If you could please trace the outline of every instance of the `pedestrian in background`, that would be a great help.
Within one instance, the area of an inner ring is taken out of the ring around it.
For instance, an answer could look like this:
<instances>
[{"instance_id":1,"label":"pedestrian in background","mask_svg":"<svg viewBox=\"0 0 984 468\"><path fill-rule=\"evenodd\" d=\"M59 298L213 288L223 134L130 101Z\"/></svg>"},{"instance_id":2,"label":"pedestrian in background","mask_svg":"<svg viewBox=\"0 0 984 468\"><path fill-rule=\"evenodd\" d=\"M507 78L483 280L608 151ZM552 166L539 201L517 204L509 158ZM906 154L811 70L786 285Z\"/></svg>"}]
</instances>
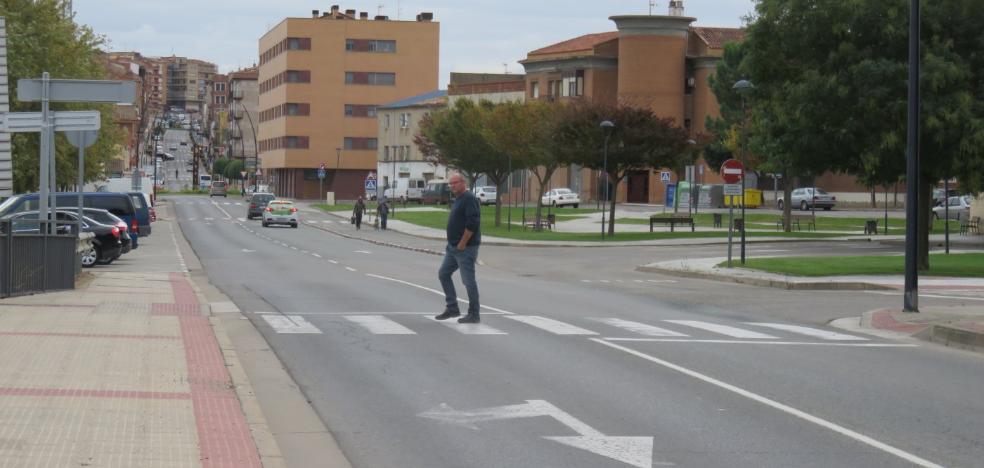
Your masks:
<instances>
[{"instance_id":1,"label":"pedestrian in background","mask_svg":"<svg viewBox=\"0 0 984 468\"><path fill-rule=\"evenodd\" d=\"M365 211L366 207L363 197L360 195L357 200L354 208L353 215L354 223L358 231L361 229L362 218Z\"/></svg>"},{"instance_id":2,"label":"pedestrian in background","mask_svg":"<svg viewBox=\"0 0 984 468\"><path fill-rule=\"evenodd\" d=\"M460 316L452 275L456 270L460 270L461 280L467 292L469 304L467 315L458 319L458 323L480 323L479 307L479 294L475 274L475 265L481 240L480 227L480 202L468 189L464 177L459 173L453 173L449 178L450 189L455 199L450 211L447 226L447 245L444 259L439 271L439 278L445 294L446 306L444 312L435 317L438 321Z\"/></svg>"},{"instance_id":3,"label":"pedestrian in background","mask_svg":"<svg viewBox=\"0 0 984 468\"><path fill-rule=\"evenodd\" d=\"M387 228L387 221L390 208L387 200L384 196L380 201L377 207L377 216L380 222L381 229L386 230Z\"/></svg>"}]
</instances>

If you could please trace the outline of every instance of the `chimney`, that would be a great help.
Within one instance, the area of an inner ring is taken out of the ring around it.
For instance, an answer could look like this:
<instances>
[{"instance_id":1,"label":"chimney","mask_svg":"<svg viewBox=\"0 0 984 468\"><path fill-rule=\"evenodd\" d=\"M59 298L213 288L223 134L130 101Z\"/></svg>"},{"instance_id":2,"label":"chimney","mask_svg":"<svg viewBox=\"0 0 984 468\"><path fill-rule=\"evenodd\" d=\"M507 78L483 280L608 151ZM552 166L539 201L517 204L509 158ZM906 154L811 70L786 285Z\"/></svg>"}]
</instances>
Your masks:
<instances>
[{"instance_id":1,"label":"chimney","mask_svg":"<svg viewBox=\"0 0 984 468\"><path fill-rule=\"evenodd\" d=\"M684 15L684 11L683 0L669 0L669 16L677 16L679 17Z\"/></svg>"},{"instance_id":2,"label":"chimney","mask_svg":"<svg viewBox=\"0 0 984 468\"><path fill-rule=\"evenodd\" d=\"M320 14L319 10L312 10L312 18L318 18Z\"/></svg>"},{"instance_id":3,"label":"chimney","mask_svg":"<svg viewBox=\"0 0 984 468\"><path fill-rule=\"evenodd\" d=\"M362 20L368 20L368 12L360 12L359 14L359 18Z\"/></svg>"},{"instance_id":4,"label":"chimney","mask_svg":"<svg viewBox=\"0 0 984 468\"><path fill-rule=\"evenodd\" d=\"M331 12L332 16L333 16L339 12L339 8L341 8L337 5L332 5L331 8Z\"/></svg>"},{"instance_id":5,"label":"chimney","mask_svg":"<svg viewBox=\"0 0 984 468\"><path fill-rule=\"evenodd\" d=\"M356 10L354 9L347 9L344 13L348 16L355 17L356 13Z\"/></svg>"},{"instance_id":6,"label":"chimney","mask_svg":"<svg viewBox=\"0 0 984 468\"><path fill-rule=\"evenodd\" d=\"M388 20L388 17L383 15L378 15L374 17L374 20L380 21L384 21Z\"/></svg>"},{"instance_id":7,"label":"chimney","mask_svg":"<svg viewBox=\"0 0 984 468\"><path fill-rule=\"evenodd\" d=\"M433 19L433 13L429 12L423 12L418 15L417 16L417 21L428 22L432 21Z\"/></svg>"}]
</instances>

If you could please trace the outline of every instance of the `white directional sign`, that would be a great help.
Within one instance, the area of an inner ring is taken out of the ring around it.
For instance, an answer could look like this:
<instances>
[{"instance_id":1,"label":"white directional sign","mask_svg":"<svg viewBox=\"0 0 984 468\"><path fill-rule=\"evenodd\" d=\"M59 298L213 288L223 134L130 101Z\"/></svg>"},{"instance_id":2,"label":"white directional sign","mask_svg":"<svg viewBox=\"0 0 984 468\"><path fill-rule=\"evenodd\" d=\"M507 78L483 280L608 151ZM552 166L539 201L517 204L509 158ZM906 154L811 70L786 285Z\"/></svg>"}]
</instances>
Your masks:
<instances>
[{"instance_id":1,"label":"white directional sign","mask_svg":"<svg viewBox=\"0 0 984 468\"><path fill-rule=\"evenodd\" d=\"M742 188L740 184L724 184L724 196L738 196L742 195Z\"/></svg>"},{"instance_id":2,"label":"white directional sign","mask_svg":"<svg viewBox=\"0 0 984 468\"><path fill-rule=\"evenodd\" d=\"M487 421L540 417L551 417L576 432L579 436L544 436L544 438L566 445L591 452L639 468L651 468L653 464L653 437L629 437L607 436L544 400L529 400L522 404L476 409L468 411L456 411L445 403L418 416L456 424L474 430L479 430L475 423Z\"/></svg>"},{"instance_id":3,"label":"white directional sign","mask_svg":"<svg viewBox=\"0 0 984 468\"><path fill-rule=\"evenodd\" d=\"M96 102L119 103L133 103L136 93L136 81L100 80L51 79L48 100L52 102ZM17 96L20 101L40 101L42 97L42 79L19 79L17 86Z\"/></svg>"},{"instance_id":4,"label":"white directional sign","mask_svg":"<svg viewBox=\"0 0 984 468\"><path fill-rule=\"evenodd\" d=\"M61 132L95 130L100 129L100 113L96 111L59 111L54 113L55 131ZM19 112L13 113L0 114L0 132L16 133L21 132L41 132L42 114L38 112Z\"/></svg>"}]
</instances>

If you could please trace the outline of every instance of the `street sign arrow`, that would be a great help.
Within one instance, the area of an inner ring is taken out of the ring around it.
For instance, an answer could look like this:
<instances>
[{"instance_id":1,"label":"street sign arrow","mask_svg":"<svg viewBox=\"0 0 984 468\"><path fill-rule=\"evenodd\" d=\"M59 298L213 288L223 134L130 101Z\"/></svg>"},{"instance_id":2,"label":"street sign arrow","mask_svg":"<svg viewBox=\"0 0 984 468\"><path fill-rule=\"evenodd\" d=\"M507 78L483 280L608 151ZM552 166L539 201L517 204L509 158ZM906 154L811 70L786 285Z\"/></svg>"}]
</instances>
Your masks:
<instances>
[{"instance_id":1,"label":"street sign arrow","mask_svg":"<svg viewBox=\"0 0 984 468\"><path fill-rule=\"evenodd\" d=\"M635 467L646 468L653 466L653 437L629 437L607 436L544 400L528 400L523 404L475 409L468 411L458 411L443 403L429 411L418 414L418 416L446 422L474 430L480 430L475 423L498 420L540 417L551 417L580 435L578 436L544 436L545 439L594 453ZM660 466L669 463L655 463Z\"/></svg>"}]
</instances>

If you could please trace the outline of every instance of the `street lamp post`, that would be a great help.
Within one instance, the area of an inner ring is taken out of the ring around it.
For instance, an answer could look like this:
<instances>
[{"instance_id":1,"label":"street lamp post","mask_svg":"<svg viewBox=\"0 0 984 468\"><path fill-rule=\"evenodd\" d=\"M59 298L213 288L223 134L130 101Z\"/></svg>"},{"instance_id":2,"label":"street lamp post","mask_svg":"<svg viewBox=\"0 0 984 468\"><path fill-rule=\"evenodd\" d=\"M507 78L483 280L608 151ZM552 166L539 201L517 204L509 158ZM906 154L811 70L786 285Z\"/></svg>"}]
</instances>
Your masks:
<instances>
[{"instance_id":1,"label":"street lamp post","mask_svg":"<svg viewBox=\"0 0 984 468\"><path fill-rule=\"evenodd\" d=\"M251 116L244 104L241 101L240 104L250 123L250 126L252 133L254 145L254 162L253 177L254 181L253 188L253 193L256 193L258 190L258 177L256 176L256 172L259 168L258 163L258 144L257 142L255 126L251 118Z\"/></svg>"},{"instance_id":2,"label":"street lamp post","mask_svg":"<svg viewBox=\"0 0 984 468\"><path fill-rule=\"evenodd\" d=\"M335 172L333 176L332 183L332 189L336 197L338 196L337 186L336 185L337 181L337 177L340 169L340 161L341 147L336 147L336 167Z\"/></svg>"},{"instance_id":3,"label":"street lamp post","mask_svg":"<svg viewBox=\"0 0 984 468\"><path fill-rule=\"evenodd\" d=\"M605 191L605 206L602 212L601 235L603 241L605 238L605 218L608 207L609 189L609 176L607 170L608 142L615 125L611 120L605 120L600 123L600 126L604 133L603 169L605 176Z\"/></svg>"},{"instance_id":4,"label":"street lamp post","mask_svg":"<svg viewBox=\"0 0 984 468\"><path fill-rule=\"evenodd\" d=\"M754 85L750 81L742 79L734 84L733 89L737 90L741 97L742 113L740 160L744 167L745 162L745 153L746 115L746 103L745 94L752 89L754 89ZM747 222L745 209L747 204L745 189L747 169L743 169L741 180L741 193L742 207L741 205L742 220L740 258L741 265L744 265L746 261L746 234Z\"/></svg>"}]
</instances>

